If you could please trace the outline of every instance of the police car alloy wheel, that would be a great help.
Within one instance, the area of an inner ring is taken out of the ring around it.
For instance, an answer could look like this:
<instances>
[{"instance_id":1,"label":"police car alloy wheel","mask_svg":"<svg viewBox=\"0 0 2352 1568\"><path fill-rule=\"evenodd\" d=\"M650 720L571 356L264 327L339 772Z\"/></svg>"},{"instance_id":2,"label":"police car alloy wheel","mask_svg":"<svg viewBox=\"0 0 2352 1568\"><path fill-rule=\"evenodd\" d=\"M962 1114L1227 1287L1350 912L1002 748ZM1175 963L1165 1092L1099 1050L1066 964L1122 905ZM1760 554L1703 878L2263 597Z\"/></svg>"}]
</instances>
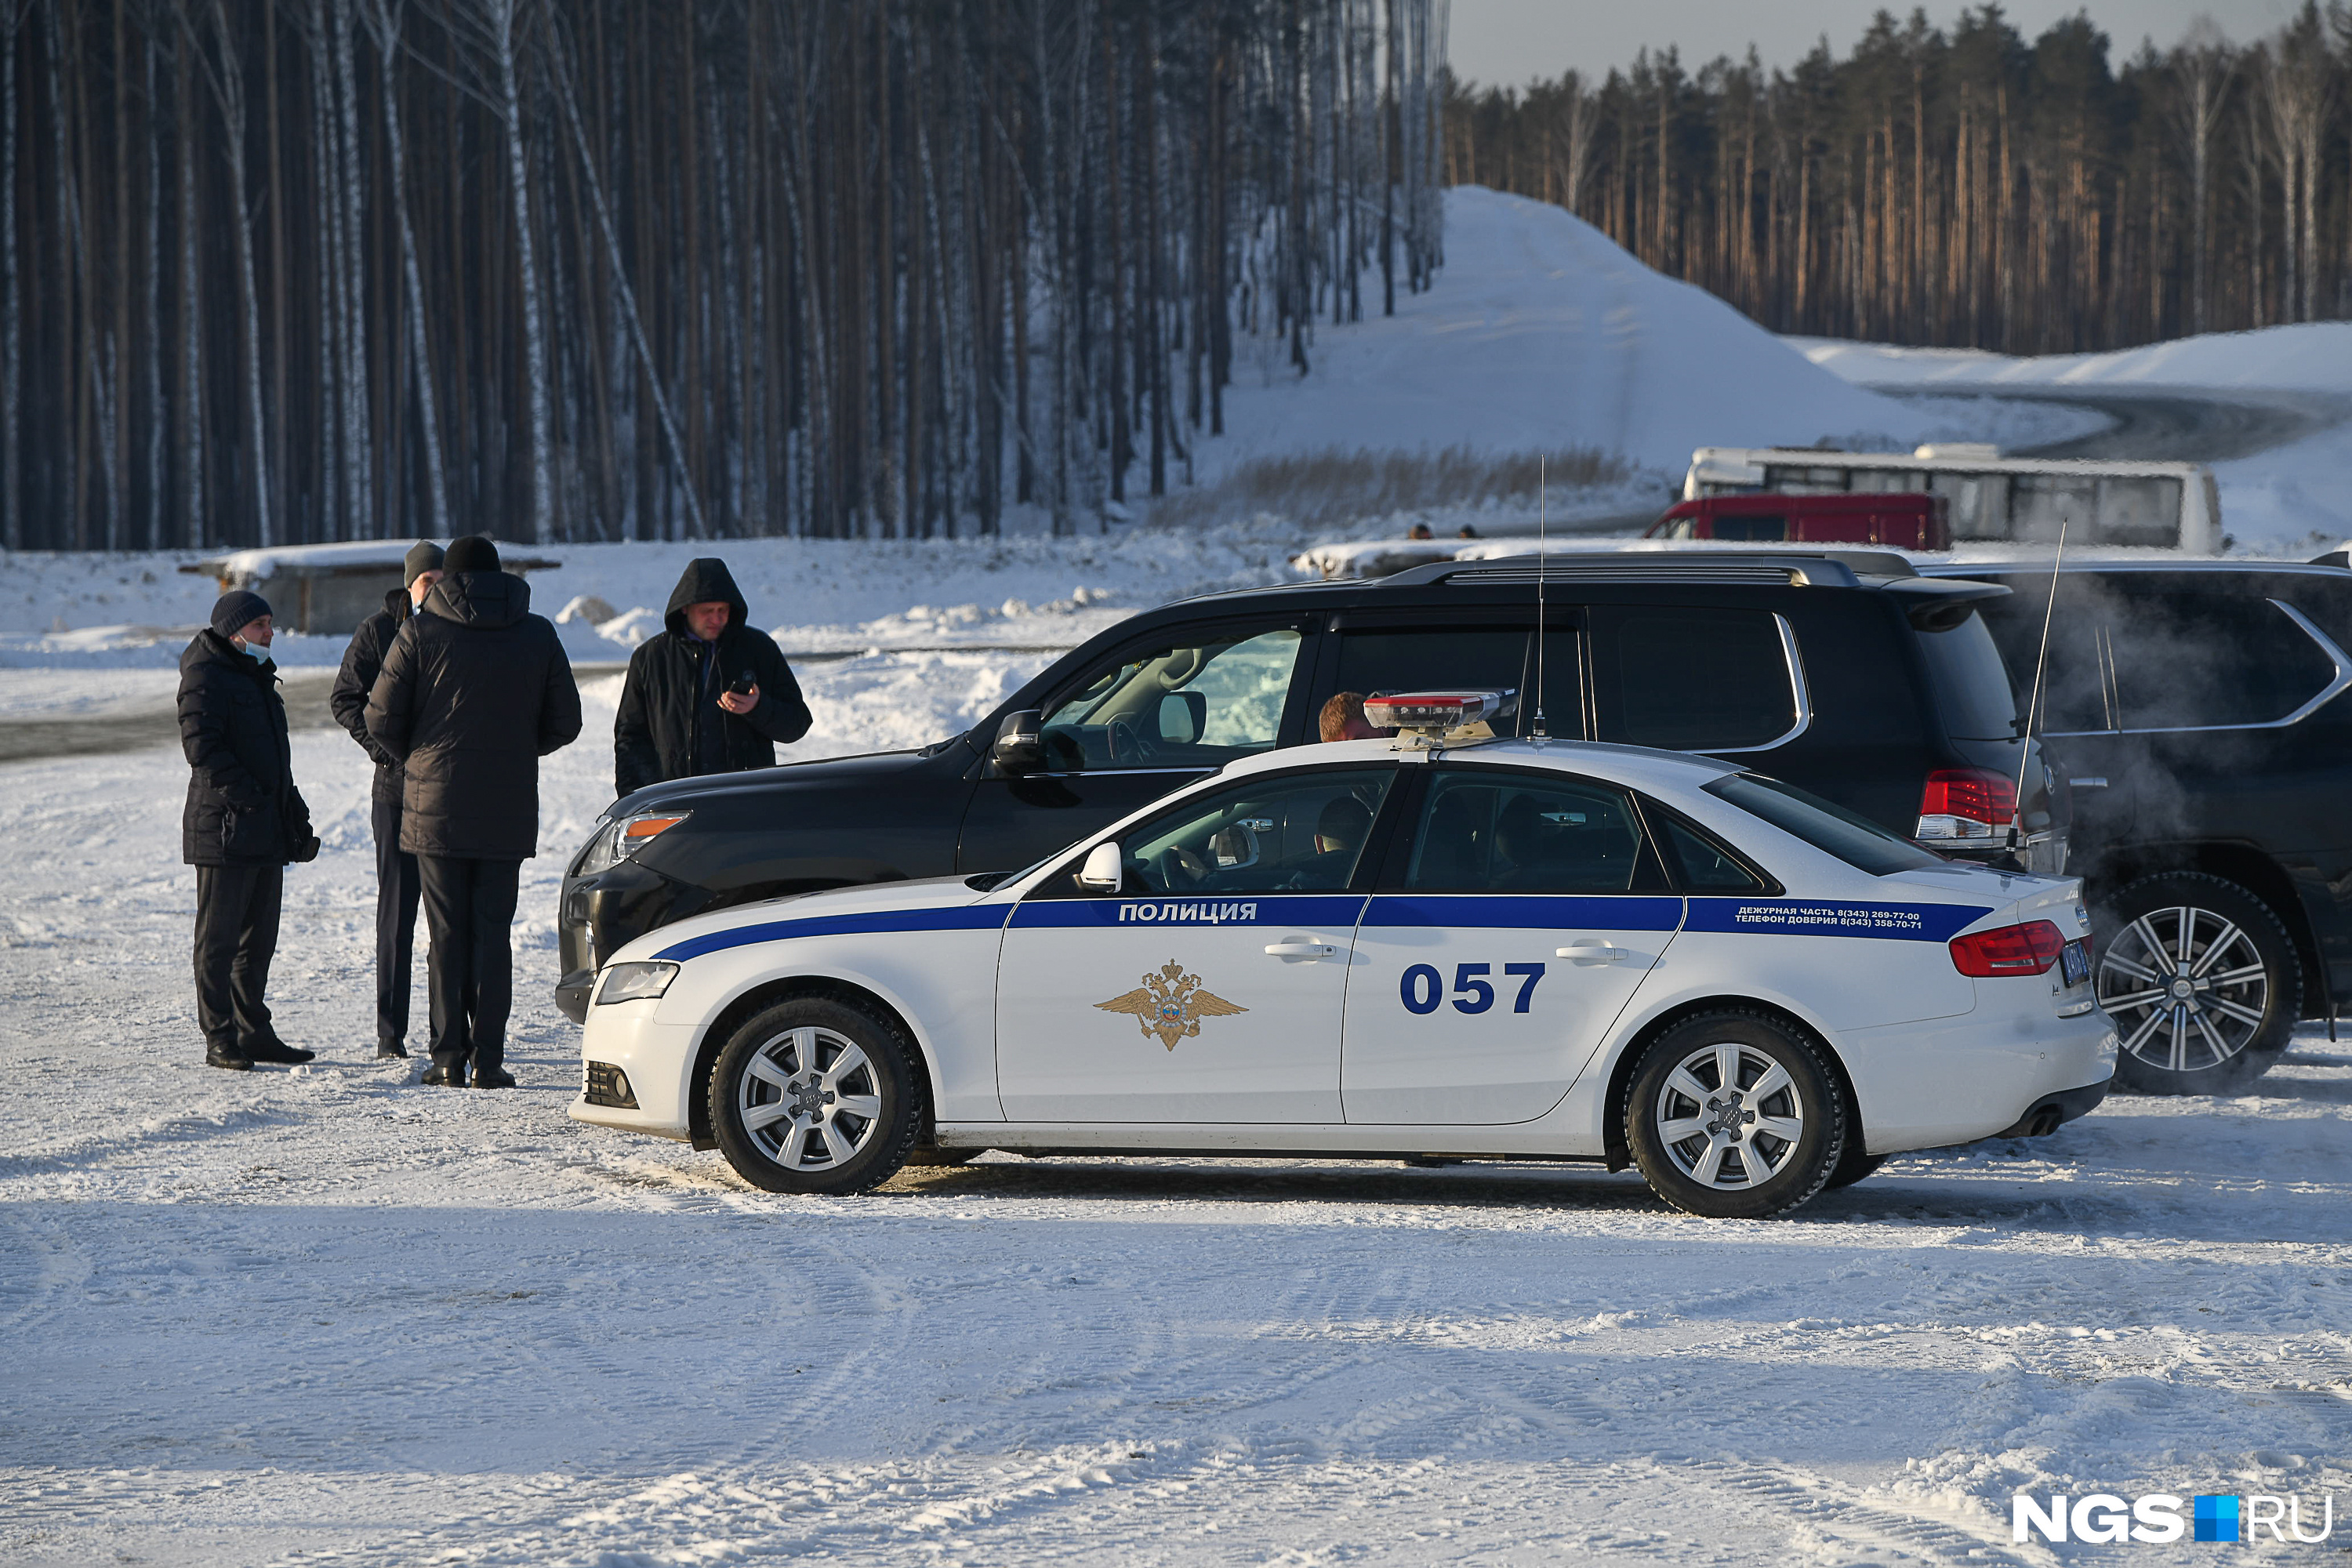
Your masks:
<instances>
[{"instance_id":1,"label":"police car alloy wheel","mask_svg":"<svg viewBox=\"0 0 2352 1568\"><path fill-rule=\"evenodd\" d=\"M1803 1203L1825 1185L1843 1152L1848 1120L1842 1090L1811 1042L1761 1015L1727 1010L1685 1020L1652 1042L1636 1069L1626 1109L1625 1131L1637 1165L1657 1195L1685 1212L1718 1218L1762 1218Z\"/></svg>"},{"instance_id":2,"label":"police car alloy wheel","mask_svg":"<svg viewBox=\"0 0 2352 1568\"><path fill-rule=\"evenodd\" d=\"M2293 943L2272 909L2238 885L2210 874L2183 872L2145 878L2122 889L2098 923L2102 939L2095 966L2096 991L2121 1042L2116 1071L2117 1088L2151 1094L2235 1093L2262 1075L2284 1051L2301 1012L2303 968Z\"/></svg>"},{"instance_id":3,"label":"police car alloy wheel","mask_svg":"<svg viewBox=\"0 0 2352 1568\"><path fill-rule=\"evenodd\" d=\"M737 1030L722 1051L709 1089L711 1124L724 1156L744 1180L771 1192L810 1194L858 1193L885 1182L905 1163L919 1132L923 1080L915 1066L915 1051L898 1028L860 1008L826 997L803 997L766 1009Z\"/></svg>"}]
</instances>

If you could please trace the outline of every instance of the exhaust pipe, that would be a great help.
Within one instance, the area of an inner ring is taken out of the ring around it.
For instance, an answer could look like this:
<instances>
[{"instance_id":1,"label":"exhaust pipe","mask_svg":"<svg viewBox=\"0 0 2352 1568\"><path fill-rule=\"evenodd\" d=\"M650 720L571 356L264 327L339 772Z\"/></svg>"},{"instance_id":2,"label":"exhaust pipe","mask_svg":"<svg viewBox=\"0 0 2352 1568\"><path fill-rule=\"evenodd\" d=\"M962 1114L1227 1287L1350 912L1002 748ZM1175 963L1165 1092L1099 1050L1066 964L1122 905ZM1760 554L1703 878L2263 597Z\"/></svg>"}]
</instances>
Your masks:
<instances>
[{"instance_id":1,"label":"exhaust pipe","mask_svg":"<svg viewBox=\"0 0 2352 1568\"><path fill-rule=\"evenodd\" d=\"M2054 1134L2065 1119L2064 1108L2057 1099L2051 1099L2032 1107L2012 1125L1994 1136L2003 1138L2039 1138Z\"/></svg>"}]
</instances>

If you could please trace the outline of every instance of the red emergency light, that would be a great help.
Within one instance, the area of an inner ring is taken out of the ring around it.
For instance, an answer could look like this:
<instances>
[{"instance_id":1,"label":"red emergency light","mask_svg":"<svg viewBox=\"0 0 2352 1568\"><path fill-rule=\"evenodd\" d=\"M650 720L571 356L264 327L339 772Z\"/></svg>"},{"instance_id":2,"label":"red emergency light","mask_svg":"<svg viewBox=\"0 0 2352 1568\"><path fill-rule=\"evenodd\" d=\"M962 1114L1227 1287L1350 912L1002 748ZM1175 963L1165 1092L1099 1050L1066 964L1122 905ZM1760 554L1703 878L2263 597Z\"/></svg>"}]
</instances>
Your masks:
<instances>
[{"instance_id":1,"label":"red emergency light","mask_svg":"<svg viewBox=\"0 0 2352 1568\"><path fill-rule=\"evenodd\" d=\"M1364 710L1367 721L1373 726L1410 731L1445 732L1500 715L1503 706L1502 694L1492 691L1442 691L1378 694L1365 698Z\"/></svg>"}]
</instances>

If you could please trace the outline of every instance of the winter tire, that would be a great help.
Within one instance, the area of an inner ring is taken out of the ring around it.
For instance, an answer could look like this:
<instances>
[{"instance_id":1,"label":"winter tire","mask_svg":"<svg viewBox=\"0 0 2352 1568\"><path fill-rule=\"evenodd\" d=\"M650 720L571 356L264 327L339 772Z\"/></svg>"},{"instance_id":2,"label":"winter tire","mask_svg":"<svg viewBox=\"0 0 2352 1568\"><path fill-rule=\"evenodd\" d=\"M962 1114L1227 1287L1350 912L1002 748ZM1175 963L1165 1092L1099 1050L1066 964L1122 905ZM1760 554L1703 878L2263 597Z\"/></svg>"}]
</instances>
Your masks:
<instances>
[{"instance_id":1,"label":"winter tire","mask_svg":"<svg viewBox=\"0 0 2352 1568\"><path fill-rule=\"evenodd\" d=\"M1873 1155L1864 1152L1859 1142L1850 1137L1842 1157L1823 1185L1823 1191L1835 1190L1853 1185L1874 1174L1885 1162L1889 1156L1883 1154Z\"/></svg>"},{"instance_id":2,"label":"winter tire","mask_svg":"<svg viewBox=\"0 0 2352 1568\"><path fill-rule=\"evenodd\" d=\"M1658 1196L1685 1212L1713 1218L1763 1218L1801 1205L1821 1190L1842 1162L1848 1118L1843 1089L1812 1040L1769 1017L1741 1010L1726 1010L1686 1019L1653 1041L1638 1063L1625 1110L1624 1133L1637 1166Z\"/></svg>"},{"instance_id":3,"label":"winter tire","mask_svg":"<svg viewBox=\"0 0 2352 1568\"><path fill-rule=\"evenodd\" d=\"M906 1162L923 1122L925 1084L915 1047L898 1026L846 1002L814 996L789 1000L761 1013L739 1028L723 1047L709 1087L710 1122L726 1160L747 1181L767 1191L796 1194L843 1194L867 1191L889 1178Z\"/></svg>"},{"instance_id":4,"label":"winter tire","mask_svg":"<svg viewBox=\"0 0 2352 1568\"><path fill-rule=\"evenodd\" d=\"M2116 1087L2132 1093L2194 1095L2241 1093L2283 1054L2301 1013L2303 974L2300 958L2282 922L2268 905L2240 885L2206 873L2180 872L2147 877L2122 889L2100 911L2095 975L2100 1005L2115 1024L2120 1043Z\"/></svg>"}]
</instances>

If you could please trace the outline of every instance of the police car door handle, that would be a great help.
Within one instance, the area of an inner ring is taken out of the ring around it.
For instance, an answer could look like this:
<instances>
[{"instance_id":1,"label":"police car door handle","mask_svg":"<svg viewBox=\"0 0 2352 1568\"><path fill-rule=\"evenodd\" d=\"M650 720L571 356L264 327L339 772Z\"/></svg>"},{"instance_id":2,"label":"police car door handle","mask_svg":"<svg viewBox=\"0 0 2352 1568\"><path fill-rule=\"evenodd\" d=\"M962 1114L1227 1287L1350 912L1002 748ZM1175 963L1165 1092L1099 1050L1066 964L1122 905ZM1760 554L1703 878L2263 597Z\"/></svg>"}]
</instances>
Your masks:
<instances>
[{"instance_id":1,"label":"police car door handle","mask_svg":"<svg viewBox=\"0 0 2352 1568\"><path fill-rule=\"evenodd\" d=\"M1288 940L1265 946L1264 952L1268 955L1285 958L1324 958L1336 955L1337 949L1334 945L1307 942L1303 940Z\"/></svg>"},{"instance_id":2,"label":"police car door handle","mask_svg":"<svg viewBox=\"0 0 2352 1568\"><path fill-rule=\"evenodd\" d=\"M1555 956L1581 964L1614 963L1633 956L1630 950L1614 946L1601 939L1586 938L1557 949Z\"/></svg>"}]
</instances>

